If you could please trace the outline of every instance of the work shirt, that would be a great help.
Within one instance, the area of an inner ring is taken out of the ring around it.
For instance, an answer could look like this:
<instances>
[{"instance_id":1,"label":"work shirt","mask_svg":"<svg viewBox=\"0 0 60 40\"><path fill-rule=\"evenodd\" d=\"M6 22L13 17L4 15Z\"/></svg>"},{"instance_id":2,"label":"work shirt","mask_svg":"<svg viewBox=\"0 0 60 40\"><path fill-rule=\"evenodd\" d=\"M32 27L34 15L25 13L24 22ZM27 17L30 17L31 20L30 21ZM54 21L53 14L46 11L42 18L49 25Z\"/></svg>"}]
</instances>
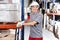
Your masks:
<instances>
[{"instance_id":1,"label":"work shirt","mask_svg":"<svg viewBox=\"0 0 60 40\"><path fill-rule=\"evenodd\" d=\"M31 13L30 16L30 21L36 21L38 23L33 26L30 26L30 37L37 38L41 38L42 36L42 25L43 15L42 14L38 12L39 13Z\"/></svg>"}]
</instances>

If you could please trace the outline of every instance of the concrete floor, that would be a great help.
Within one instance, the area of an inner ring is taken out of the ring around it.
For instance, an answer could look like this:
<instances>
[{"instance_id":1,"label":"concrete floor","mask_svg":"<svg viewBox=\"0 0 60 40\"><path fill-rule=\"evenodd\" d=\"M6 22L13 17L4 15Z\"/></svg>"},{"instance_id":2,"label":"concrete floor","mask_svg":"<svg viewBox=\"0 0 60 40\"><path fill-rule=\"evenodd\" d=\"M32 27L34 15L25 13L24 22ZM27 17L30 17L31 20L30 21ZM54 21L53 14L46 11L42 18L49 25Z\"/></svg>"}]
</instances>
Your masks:
<instances>
[{"instance_id":1,"label":"concrete floor","mask_svg":"<svg viewBox=\"0 0 60 40\"><path fill-rule=\"evenodd\" d=\"M8 36L4 37L0 37L0 40L14 40L14 34L9 34ZM2 35L4 35L3 33Z\"/></svg>"},{"instance_id":2,"label":"concrete floor","mask_svg":"<svg viewBox=\"0 0 60 40\"><path fill-rule=\"evenodd\" d=\"M49 30L43 29L43 40L59 40L56 38L55 37L52 32L47 31ZM8 36L4 37L0 37L0 40L14 40L15 39L15 35L13 34L8 34ZM29 28L28 26L26 30L25 28L25 33L24 40L28 40L29 36ZM4 34L0 34L0 36L6 35ZM28 28L28 32L27 30Z\"/></svg>"}]
</instances>

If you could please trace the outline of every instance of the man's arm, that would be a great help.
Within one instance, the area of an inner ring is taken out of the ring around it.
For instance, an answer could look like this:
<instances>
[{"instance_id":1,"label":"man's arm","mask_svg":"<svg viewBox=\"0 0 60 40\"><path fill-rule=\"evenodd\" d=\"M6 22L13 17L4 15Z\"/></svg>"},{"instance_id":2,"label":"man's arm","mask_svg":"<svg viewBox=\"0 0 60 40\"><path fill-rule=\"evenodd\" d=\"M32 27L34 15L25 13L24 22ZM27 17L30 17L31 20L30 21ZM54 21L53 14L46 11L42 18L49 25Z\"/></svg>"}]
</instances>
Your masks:
<instances>
[{"instance_id":1,"label":"man's arm","mask_svg":"<svg viewBox=\"0 0 60 40\"><path fill-rule=\"evenodd\" d=\"M25 26L35 26L33 25L38 24L42 22L43 16L44 15L38 15L38 17L35 17L37 18L32 21L30 21L26 22L28 21L24 22L26 21L19 22L17 23L17 27L24 25Z\"/></svg>"},{"instance_id":2,"label":"man's arm","mask_svg":"<svg viewBox=\"0 0 60 40\"><path fill-rule=\"evenodd\" d=\"M26 26L33 26L38 22L34 21L31 21L33 22L27 21L29 22L21 21L23 22L18 22L16 26L19 27L23 25Z\"/></svg>"},{"instance_id":3,"label":"man's arm","mask_svg":"<svg viewBox=\"0 0 60 40\"><path fill-rule=\"evenodd\" d=\"M28 26L31 25L32 26L36 24L38 22L35 21L31 21L33 22L25 22L21 25L25 25L23 26L28 25Z\"/></svg>"}]
</instances>

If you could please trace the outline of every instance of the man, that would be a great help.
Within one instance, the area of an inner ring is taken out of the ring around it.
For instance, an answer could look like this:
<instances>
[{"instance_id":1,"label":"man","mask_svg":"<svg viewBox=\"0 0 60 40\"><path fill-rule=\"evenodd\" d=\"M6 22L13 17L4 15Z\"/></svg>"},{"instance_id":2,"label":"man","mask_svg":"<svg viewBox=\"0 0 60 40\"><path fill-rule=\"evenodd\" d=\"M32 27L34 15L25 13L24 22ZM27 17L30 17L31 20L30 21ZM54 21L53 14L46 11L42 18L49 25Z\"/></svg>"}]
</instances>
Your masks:
<instances>
[{"instance_id":1,"label":"man","mask_svg":"<svg viewBox=\"0 0 60 40\"><path fill-rule=\"evenodd\" d=\"M17 27L19 27L19 25L23 25L26 26L26 25L30 27L30 31L29 40L43 40L42 31L42 24L43 16L39 11L39 4L35 1L33 1L30 5L31 12L30 15L30 21L28 22L22 21L24 22L18 22Z\"/></svg>"}]
</instances>

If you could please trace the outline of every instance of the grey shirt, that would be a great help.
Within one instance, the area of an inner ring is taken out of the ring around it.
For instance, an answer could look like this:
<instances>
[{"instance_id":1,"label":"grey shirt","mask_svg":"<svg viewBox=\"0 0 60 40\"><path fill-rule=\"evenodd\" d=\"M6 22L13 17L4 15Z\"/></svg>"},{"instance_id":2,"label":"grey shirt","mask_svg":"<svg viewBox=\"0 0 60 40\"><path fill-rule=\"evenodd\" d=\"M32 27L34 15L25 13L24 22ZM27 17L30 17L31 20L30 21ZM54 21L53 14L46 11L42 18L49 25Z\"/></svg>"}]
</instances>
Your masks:
<instances>
[{"instance_id":1,"label":"grey shirt","mask_svg":"<svg viewBox=\"0 0 60 40\"><path fill-rule=\"evenodd\" d=\"M37 38L41 38L42 36L42 25L43 15L42 14L38 12L39 13L31 13L30 16L30 21L34 21L38 22L38 24L34 24L36 25L30 27L30 37Z\"/></svg>"}]
</instances>

